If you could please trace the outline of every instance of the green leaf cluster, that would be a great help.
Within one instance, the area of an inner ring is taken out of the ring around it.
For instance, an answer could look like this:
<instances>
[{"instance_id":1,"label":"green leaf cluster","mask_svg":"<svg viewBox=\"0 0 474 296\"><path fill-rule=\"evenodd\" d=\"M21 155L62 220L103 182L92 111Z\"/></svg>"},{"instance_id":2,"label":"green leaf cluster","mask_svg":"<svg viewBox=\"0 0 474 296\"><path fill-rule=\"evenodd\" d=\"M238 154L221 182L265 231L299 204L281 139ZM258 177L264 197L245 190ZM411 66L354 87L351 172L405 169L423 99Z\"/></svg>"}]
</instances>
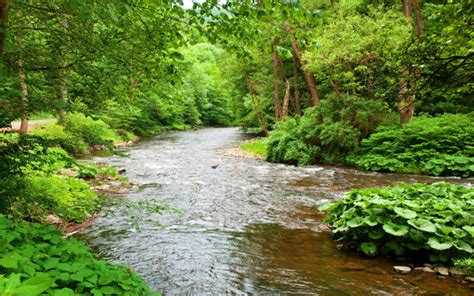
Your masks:
<instances>
[{"instance_id":1,"label":"green leaf cluster","mask_svg":"<svg viewBox=\"0 0 474 296\"><path fill-rule=\"evenodd\" d=\"M111 264L101 260L97 260L83 243L74 239L63 239L63 234L52 227L39 224L26 222L14 223L0 215L0 294L16 296L41 295L92 295L96 296L105 295L160 295L151 291L139 276L124 266Z\"/></svg>"},{"instance_id":2,"label":"green leaf cluster","mask_svg":"<svg viewBox=\"0 0 474 296\"><path fill-rule=\"evenodd\" d=\"M410 185L402 184L386 188L377 188L353 190L347 194L345 198L340 201L324 205L319 209L330 212L325 220L332 227L335 234L350 246L358 249L368 255L384 254L395 255L409 255L427 257L433 261L445 261L455 258L472 256L474 244L474 188L442 182L429 185L419 184Z\"/></svg>"},{"instance_id":3,"label":"green leaf cluster","mask_svg":"<svg viewBox=\"0 0 474 296\"><path fill-rule=\"evenodd\" d=\"M384 128L374 133L368 139L361 141L361 147L357 154L349 157L349 161L366 170L408 173L420 173L438 176L456 176L467 177L474 176L474 113L469 114L447 114L433 118L423 116L415 118L412 122L405 125L401 128L396 127Z\"/></svg>"}]
</instances>

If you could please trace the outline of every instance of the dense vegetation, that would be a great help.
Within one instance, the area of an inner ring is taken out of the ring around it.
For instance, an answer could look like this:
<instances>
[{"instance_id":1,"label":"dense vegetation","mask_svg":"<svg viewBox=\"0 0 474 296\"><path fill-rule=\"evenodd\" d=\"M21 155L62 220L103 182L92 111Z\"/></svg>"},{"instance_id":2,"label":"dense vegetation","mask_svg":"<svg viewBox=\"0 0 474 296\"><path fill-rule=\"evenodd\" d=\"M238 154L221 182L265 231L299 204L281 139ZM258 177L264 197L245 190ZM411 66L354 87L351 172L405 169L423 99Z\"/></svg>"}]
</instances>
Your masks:
<instances>
[{"instance_id":1,"label":"dense vegetation","mask_svg":"<svg viewBox=\"0 0 474 296\"><path fill-rule=\"evenodd\" d=\"M124 278L130 271L97 261L77 242L64 240L50 228L22 221L45 223L50 214L66 222L83 222L101 207L102 200L90 188L90 183L101 174L118 175L116 171L82 164L74 158L98 149L113 149L118 144L171 129L181 130L197 126L239 126L269 137L250 144L243 144L242 148L266 156L269 161L299 165L317 163L344 163L375 171L470 177L474 175L473 41L471 32L473 11L470 1L388 0L213 1L191 4L173 0L104 1L70 0L38 1L0 0L0 128L9 128L12 120L21 120L20 129L0 136L0 215L0 230L11 235L11 240L0 239L3 252L20 252L12 258L31 263L29 270L18 270L9 253L2 253L0 287L4 293L21 294L30 288L62 295L87 291L96 295L125 292L139 294L146 290L141 280L131 275L131 281ZM408 248L435 249L431 254L441 259L471 253L473 242L465 232L472 236L472 214L466 206L472 199L471 189L442 184L399 188L353 192L333 210L331 222L345 221L343 215L356 215L351 220L371 222L353 228L360 232L346 234L367 253L397 253ZM64 247L62 253L46 254L77 268L89 267L87 275L76 275L72 269L61 279L55 269L45 268L43 260L30 254L52 248L56 243ZM444 222L424 204L439 202L442 214L445 206L459 215ZM348 208L361 205L383 211L386 223L372 221L370 212ZM436 226L436 236L426 234L412 217L413 213ZM28 120L47 118L58 119L38 125L32 130L28 128ZM406 199L420 207L415 209L392 205ZM99 279L113 269L115 282ZM378 240L362 235L374 230L381 236ZM369 200L375 196L385 201L373 206ZM19 239L14 235L23 231L26 238ZM424 235L412 240L411 232ZM69 255L69 248L78 248Z\"/></svg>"},{"instance_id":2,"label":"dense vegetation","mask_svg":"<svg viewBox=\"0 0 474 296\"><path fill-rule=\"evenodd\" d=\"M472 256L474 239L474 189L442 182L430 185L417 184L413 185L402 185L386 188L353 190L341 201L323 206L322 210L330 211L326 219L334 229L334 232L344 241L368 255L387 254L400 256L409 254L416 255L419 260L429 256L430 260L435 262L440 261L444 262L452 259Z\"/></svg>"},{"instance_id":3,"label":"dense vegetation","mask_svg":"<svg viewBox=\"0 0 474 296\"><path fill-rule=\"evenodd\" d=\"M72 238L65 240L62 233L51 226L46 226L36 223L29 223L24 221L20 223L13 223L0 215L0 233L2 238L0 242L0 294L5 295L46 295L74 295L153 295L142 280L135 274L125 267L108 263L94 258L87 247L83 243Z\"/></svg>"}]
</instances>

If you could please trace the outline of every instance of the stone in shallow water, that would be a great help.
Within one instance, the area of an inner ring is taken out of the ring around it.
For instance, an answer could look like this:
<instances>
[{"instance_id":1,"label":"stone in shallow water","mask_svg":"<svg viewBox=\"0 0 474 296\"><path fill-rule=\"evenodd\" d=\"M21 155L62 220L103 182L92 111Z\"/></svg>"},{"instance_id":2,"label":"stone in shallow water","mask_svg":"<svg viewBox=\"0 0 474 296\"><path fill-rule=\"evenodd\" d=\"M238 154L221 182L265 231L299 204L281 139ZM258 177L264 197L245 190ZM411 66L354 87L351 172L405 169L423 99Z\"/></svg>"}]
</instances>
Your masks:
<instances>
[{"instance_id":1,"label":"stone in shallow water","mask_svg":"<svg viewBox=\"0 0 474 296\"><path fill-rule=\"evenodd\" d=\"M453 267L449 269L449 273L453 276L462 276L466 275L466 271L464 269L457 267Z\"/></svg>"},{"instance_id":2,"label":"stone in shallow water","mask_svg":"<svg viewBox=\"0 0 474 296\"><path fill-rule=\"evenodd\" d=\"M436 272L433 268L429 267L423 267L423 272L430 273L434 273Z\"/></svg>"},{"instance_id":3,"label":"stone in shallow water","mask_svg":"<svg viewBox=\"0 0 474 296\"><path fill-rule=\"evenodd\" d=\"M436 267L436 272L440 275L445 276L449 276L449 272L448 268L444 267L438 267L437 269Z\"/></svg>"},{"instance_id":4,"label":"stone in shallow water","mask_svg":"<svg viewBox=\"0 0 474 296\"><path fill-rule=\"evenodd\" d=\"M407 266L395 266L393 267L395 271L400 273L402 274L406 274L410 272L411 272L411 268Z\"/></svg>"}]
</instances>

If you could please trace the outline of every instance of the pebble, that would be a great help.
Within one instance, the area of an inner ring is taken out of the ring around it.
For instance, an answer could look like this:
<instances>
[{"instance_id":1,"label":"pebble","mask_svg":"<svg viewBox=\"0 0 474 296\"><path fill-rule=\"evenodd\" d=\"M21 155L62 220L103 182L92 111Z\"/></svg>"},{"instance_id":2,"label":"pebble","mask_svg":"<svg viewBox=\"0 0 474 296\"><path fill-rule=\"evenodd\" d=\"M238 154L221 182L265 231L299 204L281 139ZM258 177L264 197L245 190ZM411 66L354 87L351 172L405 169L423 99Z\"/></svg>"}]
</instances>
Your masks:
<instances>
[{"instance_id":1,"label":"pebble","mask_svg":"<svg viewBox=\"0 0 474 296\"><path fill-rule=\"evenodd\" d=\"M474 282L474 277L466 277L465 279L470 282Z\"/></svg>"},{"instance_id":2,"label":"pebble","mask_svg":"<svg viewBox=\"0 0 474 296\"><path fill-rule=\"evenodd\" d=\"M411 272L411 268L407 266L395 266L393 267L395 271L400 273L402 274L406 274L410 272Z\"/></svg>"}]
</instances>

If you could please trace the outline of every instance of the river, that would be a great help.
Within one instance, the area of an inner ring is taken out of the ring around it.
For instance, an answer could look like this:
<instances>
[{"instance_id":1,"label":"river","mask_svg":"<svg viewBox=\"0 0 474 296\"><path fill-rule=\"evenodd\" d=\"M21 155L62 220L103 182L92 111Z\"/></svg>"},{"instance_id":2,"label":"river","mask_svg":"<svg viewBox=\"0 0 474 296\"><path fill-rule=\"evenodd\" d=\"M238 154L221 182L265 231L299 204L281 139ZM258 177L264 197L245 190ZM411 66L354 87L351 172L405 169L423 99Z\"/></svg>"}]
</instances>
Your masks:
<instances>
[{"instance_id":1,"label":"river","mask_svg":"<svg viewBox=\"0 0 474 296\"><path fill-rule=\"evenodd\" d=\"M391 269L398 262L382 258L371 259L352 253L338 251L330 233L322 222L323 215L316 210L324 201L340 199L349 189L395 184L399 182L435 182L441 179L432 177L362 172L351 168L328 166L297 167L223 155L221 150L236 146L245 136L234 128L207 128L194 131L167 133L125 148L126 157L113 156L94 160L126 169L129 180L139 185L139 190L115 197L132 201L154 199L181 211L183 215L167 212L160 215L147 215L139 211L134 214L148 216L138 218L159 222L162 226L158 227L152 223L142 222L139 232L132 227L121 207L111 207L108 215L100 216L84 235L93 248L103 257L111 261L128 265L143 277L151 287L168 295L197 294L260 294L373 295L472 295L473 290L451 278L439 278L435 275L417 272L402 276ZM454 178L449 181L462 182Z\"/></svg>"}]
</instances>

